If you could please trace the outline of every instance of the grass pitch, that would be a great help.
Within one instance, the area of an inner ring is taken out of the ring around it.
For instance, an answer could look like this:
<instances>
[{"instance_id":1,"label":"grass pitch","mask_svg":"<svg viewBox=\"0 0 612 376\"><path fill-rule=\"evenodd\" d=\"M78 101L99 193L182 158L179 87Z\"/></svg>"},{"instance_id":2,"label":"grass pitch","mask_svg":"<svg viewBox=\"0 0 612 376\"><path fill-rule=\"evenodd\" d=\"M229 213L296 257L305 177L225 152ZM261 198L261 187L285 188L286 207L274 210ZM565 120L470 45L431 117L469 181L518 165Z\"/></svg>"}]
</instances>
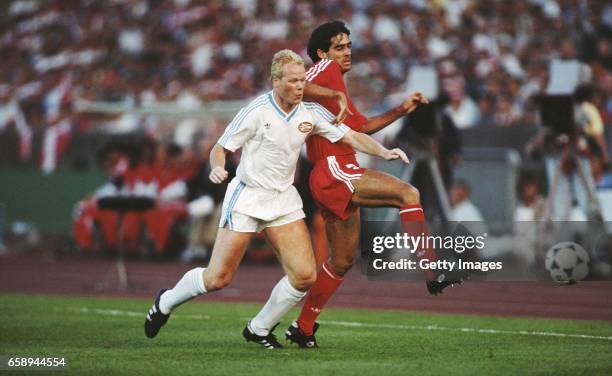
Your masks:
<instances>
[{"instance_id":1,"label":"grass pitch","mask_svg":"<svg viewBox=\"0 0 612 376\"><path fill-rule=\"evenodd\" d=\"M0 356L64 356L69 366L58 373L97 375L197 375L378 375L509 375L538 374L545 375L612 375L612 324L608 322L589 322L554 320L501 318L380 311L328 309L321 315L322 325L318 334L320 348L316 350L302 350L290 345L281 350L265 350L242 339L241 332L247 320L259 310L259 305L208 303L203 299L180 306L155 340L146 339L143 330L144 317L153 300L77 298L20 295L0 295ZM296 311L290 313L275 331L284 344L284 329L296 315ZM28 374L32 372L16 371L15 374Z\"/></svg>"}]
</instances>

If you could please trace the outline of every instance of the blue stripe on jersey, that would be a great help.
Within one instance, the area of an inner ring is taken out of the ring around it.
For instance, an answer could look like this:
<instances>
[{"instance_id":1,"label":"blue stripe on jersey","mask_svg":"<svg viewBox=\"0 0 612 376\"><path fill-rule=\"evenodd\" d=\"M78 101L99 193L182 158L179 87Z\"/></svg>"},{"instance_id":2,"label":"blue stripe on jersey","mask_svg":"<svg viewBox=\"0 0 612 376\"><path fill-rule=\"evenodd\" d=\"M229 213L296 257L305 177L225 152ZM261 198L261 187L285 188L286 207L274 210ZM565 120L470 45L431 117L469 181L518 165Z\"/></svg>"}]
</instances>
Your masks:
<instances>
[{"instance_id":1,"label":"blue stripe on jersey","mask_svg":"<svg viewBox=\"0 0 612 376\"><path fill-rule=\"evenodd\" d=\"M291 119L297 112L299 108L300 104L296 105L293 111L288 115L286 119L285 119L287 123L289 123Z\"/></svg>"},{"instance_id":2,"label":"blue stripe on jersey","mask_svg":"<svg viewBox=\"0 0 612 376\"><path fill-rule=\"evenodd\" d=\"M325 108L322 106L316 103L312 102L304 102L305 106L310 110L313 110L317 112L324 119L331 122L335 119L335 116Z\"/></svg>"},{"instance_id":3,"label":"blue stripe on jersey","mask_svg":"<svg viewBox=\"0 0 612 376\"><path fill-rule=\"evenodd\" d=\"M269 92L268 95L269 100L273 107L282 118L285 119L287 115L287 114L278 107L272 95L272 92Z\"/></svg>"},{"instance_id":4,"label":"blue stripe on jersey","mask_svg":"<svg viewBox=\"0 0 612 376\"><path fill-rule=\"evenodd\" d=\"M228 126L226 130L220 139L218 143L224 145L227 141L242 125L243 121L250 112L264 104L268 99L264 96L260 96L252 102L246 107L241 110L232 122Z\"/></svg>"},{"instance_id":5,"label":"blue stripe on jersey","mask_svg":"<svg viewBox=\"0 0 612 376\"><path fill-rule=\"evenodd\" d=\"M299 104L296 106L294 108L289 114L285 113L278 105L275 100L273 96L273 92L268 93L268 94L270 102L279 115L280 116L284 119L287 124L299 109Z\"/></svg>"},{"instance_id":6,"label":"blue stripe on jersey","mask_svg":"<svg viewBox=\"0 0 612 376\"><path fill-rule=\"evenodd\" d=\"M319 108L315 108L314 110L324 119L329 122L333 122L335 119L335 117L330 114L323 111Z\"/></svg>"},{"instance_id":7,"label":"blue stripe on jersey","mask_svg":"<svg viewBox=\"0 0 612 376\"><path fill-rule=\"evenodd\" d=\"M324 118L329 119L335 119L335 115L328 110L324 107L317 103L312 102L308 102L308 104L309 104L321 113Z\"/></svg>"},{"instance_id":8,"label":"blue stripe on jersey","mask_svg":"<svg viewBox=\"0 0 612 376\"><path fill-rule=\"evenodd\" d=\"M226 130L219 140L218 143L224 146L230 137L241 127L244 120L249 114L250 112L264 104L258 100L252 103L247 107L242 109L235 118L228 126Z\"/></svg>"},{"instance_id":9,"label":"blue stripe on jersey","mask_svg":"<svg viewBox=\"0 0 612 376\"><path fill-rule=\"evenodd\" d=\"M241 126L243 121L249 113L263 105L265 105L268 99L267 97L262 95L256 99L247 106L242 109L235 118L228 126L226 130L219 140L218 143L223 146L227 141Z\"/></svg>"},{"instance_id":10,"label":"blue stripe on jersey","mask_svg":"<svg viewBox=\"0 0 612 376\"><path fill-rule=\"evenodd\" d=\"M345 134L349 132L349 130L350 130L352 129L347 126L343 124L339 124L341 125L338 125L339 130Z\"/></svg>"}]
</instances>

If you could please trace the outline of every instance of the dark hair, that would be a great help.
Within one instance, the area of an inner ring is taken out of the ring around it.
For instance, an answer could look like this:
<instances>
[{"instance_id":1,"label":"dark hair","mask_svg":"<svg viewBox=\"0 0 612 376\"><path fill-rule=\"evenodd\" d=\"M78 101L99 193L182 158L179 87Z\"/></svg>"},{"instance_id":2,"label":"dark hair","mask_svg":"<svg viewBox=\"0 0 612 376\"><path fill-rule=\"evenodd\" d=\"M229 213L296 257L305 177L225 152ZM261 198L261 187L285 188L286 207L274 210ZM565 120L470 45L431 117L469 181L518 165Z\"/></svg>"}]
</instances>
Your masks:
<instances>
[{"instance_id":1,"label":"dark hair","mask_svg":"<svg viewBox=\"0 0 612 376\"><path fill-rule=\"evenodd\" d=\"M540 185L538 179L533 171L527 170L523 170L519 175L516 186L516 191L518 196L520 197L522 193L522 189L526 186L531 184L536 185L540 190Z\"/></svg>"},{"instance_id":2,"label":"dark hair","mask_svg":"<svg viewBox=\"0 0 612 376\"><path fill-rule=\"evenodd\" d=\"M471 188L467 180L461 179L456 179L454 183L453 184L454 187L460 187L464 189L469 193L471 193Z\"/></svg>"},{"instance_id":3,"label":"dark hair","mask_svg":"<svg viewBox=\"0 0 612 376\"><path fill-rule=\"evenodd\" d=\"M593 99L594 93L594 89L592 85L588 84L580 84L575 90L574 94L576 101L580 103L585 101L589 101Z\"/></svg>"},{"instance_id":4,"label":"dark hair","mask_svg":"<svg viewBox=\"0 0 612 376\"><path fill-rule=\"evenodd\" d=\"M331 21L318 26L311 34L307 47L307 53L313 62L313 63L317 63L320 59L316 51L320 49L323 51L328 52L331 45L331 38L332 38L341 33L345 33L346 35L350 35L350 32L343 22L339 21Z\"/></svg>"}]
</instances>

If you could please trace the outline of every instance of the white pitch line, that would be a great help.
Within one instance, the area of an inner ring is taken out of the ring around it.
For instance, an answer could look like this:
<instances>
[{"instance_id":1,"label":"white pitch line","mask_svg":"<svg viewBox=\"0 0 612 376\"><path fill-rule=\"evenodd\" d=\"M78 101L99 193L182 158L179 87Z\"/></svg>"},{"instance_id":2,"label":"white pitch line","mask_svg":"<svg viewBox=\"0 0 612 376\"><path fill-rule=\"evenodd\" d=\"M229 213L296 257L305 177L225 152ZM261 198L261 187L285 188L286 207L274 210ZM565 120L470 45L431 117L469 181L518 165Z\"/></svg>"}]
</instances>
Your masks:
<instances>
[{"instance_id":1,"label":"white pitch line","mask_svg":"<svg viewBox=\"0 0 612 376\"><path fill-rule=\"evenodd\" d=\"M472 333L485 334L499 334L514 335L537 336L568 338L591 339L612 341L612 336L598 336L594 335L565 333L534 331L520 330L515 331L509 330L485 329L459 327L455 328L432 325L421 326L413 325L385 324L376 324L357 322L326 320L322 320L318 323L348 327L357 327L387 329L414 330L439 331L448 331ZM112 316L145 317L144 312L139 312L110 309L102 309L83 307L77 308L55 308L56 311L69 311L88 314L89 313ZM181 318L199 320L209 320L211 316L205 315L185 315L173 314L172 318ZM245 318L245 320L250 320L250 318Z\"/></svg>"},{"instance_id":2,"label":"white pitch line","mask_svg":"<svg viewBox=\"0 0 612 376\"><path fill-rule=\"evenodd\" d=\"M146 317L146 312L142 312L128 311L112 309L102 309L83 307L75 308L77 307L66 308L64 309L55 307L55 311L69 311L83 313L90 313L102 315L113 316L143 317ZM183 318L199 320L209 320L211 316L205 315L187 315L173 314L172 317L175 318Z\"/></svg>"},{"instance_id":3,"label":"white pitch line","mask_svg":"<svg viewBox=\"0 0 612 376\"><path fill-rule=\"evenodd\" d=\"M324 324L353 327L361 327L393 329L414 330L445 331L467 332L483 334L502 334L517 335L540 336L558 337L565 338L595 339L612 341L612 336L599 336L583 334L560 333L552 332L530 331L523 330L515 331L507 330L487 329L469 328L461 327L457 328L445 327L434 325L421 326L409 325L381 324L372 324L357 322L333 321L321 320L320 323Z\"/></svg>"}]
</instances>

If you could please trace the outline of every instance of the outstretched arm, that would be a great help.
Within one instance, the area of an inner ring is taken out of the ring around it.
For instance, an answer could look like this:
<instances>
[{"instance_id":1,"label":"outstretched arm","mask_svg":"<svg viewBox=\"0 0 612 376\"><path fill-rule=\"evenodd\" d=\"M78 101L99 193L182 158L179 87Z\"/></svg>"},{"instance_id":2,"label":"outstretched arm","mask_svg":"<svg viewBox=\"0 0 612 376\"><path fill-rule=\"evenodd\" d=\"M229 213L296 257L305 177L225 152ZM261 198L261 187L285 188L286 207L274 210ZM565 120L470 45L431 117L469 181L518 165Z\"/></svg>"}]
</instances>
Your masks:
<instances>
[{"instance_id":1,"label":"outstretched arm","mask_svg":"<svg viewBox=\"0 0 612 376\"><path fill-rule=\"evenodd\" d=\"M217 143L212 149L210 153L209 162L210 160L211 171L209 175L209 179L215 184L219 184L228 178L228 173L225 169L226 155L228 151L224 147Z\"/></svg>"},{"instance_id":2,"label":"outstretched arm","mask_svg":"<svg viewBox=\"0 0 612 376\"><path fill-rule=\"evenodd\" d=\"M409 163L409 160L406 155L402 150L397 148L389 150L369 136L352 130L349 130L340 140L350 145L357 150L371 155L378 156L387 160L401 159L404 163Z\"/></svg>"},{"instance_id":3,"label":"outstretched arm","mask_svg":"<svg viewBox=\"0 0 612 376\"><path fill-rule=\"evenodd\" d=\"M342 123L347 116L353 114L348 107L348 100L343 92L334 90L311 83L307 81L304 91L304 99L307 101L314 101L330 99L337 101L340 109L339 113L336 116L334 123Z\"/></svg>"},{"instance_id":4,"label":"outstretched arm","mask_svg":"<svg viewBox=\"0 0 612 376\"><path fill-rule=\"evenodd\" d=\"M416 92L411 95L400 105L383 114L369 118L367 122L363 127L361 131L367 134L372 134L382 129L399 118L408 114L416 109L421 104L425 104L429 103L428 99L420 92Z\"/></svg>"}]
</instances>

